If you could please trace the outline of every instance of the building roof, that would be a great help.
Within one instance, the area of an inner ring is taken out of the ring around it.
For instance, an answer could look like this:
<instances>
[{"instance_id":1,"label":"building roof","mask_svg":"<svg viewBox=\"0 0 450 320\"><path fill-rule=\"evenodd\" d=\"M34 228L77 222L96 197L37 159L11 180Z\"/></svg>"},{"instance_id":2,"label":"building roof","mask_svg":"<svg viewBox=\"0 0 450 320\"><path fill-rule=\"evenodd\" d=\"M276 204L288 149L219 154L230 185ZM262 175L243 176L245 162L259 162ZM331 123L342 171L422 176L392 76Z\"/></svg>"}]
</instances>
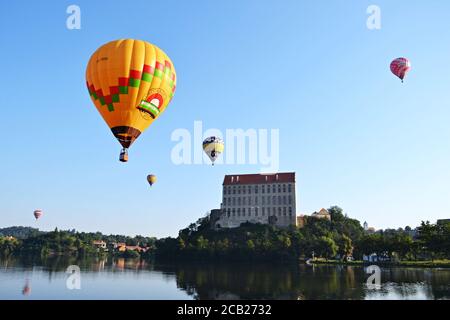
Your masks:
<instances>
[{"instance_id":1,"label":"building roof","mask_svg":"<svg viewBox=\"0 0 450 320\"><path fill-rule=\"evenodd\" d=\"M290 183L295 182L295 172L289 172L285 173L263 174L246 174L226 175L224 178L223 185L239 185L254 184L277 183Z\"/></svg>"},{"instance_id":2,"label":"building roof","mask_svg":"<svg viewBox=\"0 0 450 320\"><path fill-rule=\"evenodd\" d=\"M327 211L325 208L321 208L318 212L314 212L313 214L318 215L329 215L328 209Z\"/></svg>"}]
</instances>

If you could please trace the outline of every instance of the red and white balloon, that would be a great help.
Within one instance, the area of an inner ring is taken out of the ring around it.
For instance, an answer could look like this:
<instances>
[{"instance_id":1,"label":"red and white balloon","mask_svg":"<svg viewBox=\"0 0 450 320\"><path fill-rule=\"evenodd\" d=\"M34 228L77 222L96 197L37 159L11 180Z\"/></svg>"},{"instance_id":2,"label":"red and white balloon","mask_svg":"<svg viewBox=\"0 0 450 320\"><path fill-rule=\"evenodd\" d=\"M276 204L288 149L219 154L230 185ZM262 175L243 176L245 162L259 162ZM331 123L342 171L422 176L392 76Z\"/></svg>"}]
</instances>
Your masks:
<instances>
[{"instance_id":1,"label":"red and white balloon","mask_svg":"<svg viewBox=\"0 0 450 320\"><path fill-rule=\"evenodd\" d=\"M410 61L406 58L401 57L392 61L390 65L391 72L403 81L403 80L406 76L406 74L410 71L411 67Z\"/></svg>"}]
</instances>

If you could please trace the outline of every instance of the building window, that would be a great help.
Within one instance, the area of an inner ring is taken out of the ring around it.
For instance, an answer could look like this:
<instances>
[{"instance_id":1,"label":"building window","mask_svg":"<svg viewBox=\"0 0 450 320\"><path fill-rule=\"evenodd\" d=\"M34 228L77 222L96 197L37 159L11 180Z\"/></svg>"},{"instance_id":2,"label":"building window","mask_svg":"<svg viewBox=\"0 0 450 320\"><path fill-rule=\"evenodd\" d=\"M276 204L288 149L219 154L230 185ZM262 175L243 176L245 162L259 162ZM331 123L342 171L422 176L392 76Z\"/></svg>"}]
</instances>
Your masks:
<instances>
[{"instance_id":1,"label":"building window","mask_svg":"<svg viewBox=\"0 0 450 320\"><path fill-rule=\"evenodd\" d=\"M283 197L283 204L286 205L287 203L287 199L285 195Z\"/></svg>"},{"instance_id":2,"label":"building window","mask_svg":"<svg viewBox=\"0 0 450 320\"><path fill-rule=\"evenodd\" d=\"M263 195L262 200L262 205L265 205L265 198Z\"/></svg>"},{"instance_id":3,"label":"building window","mask_svg":"<svg viewBox=\"0 0 450 320\"><path fill-rule=\"evenodd\" d=\"M244 217L246 213L246 209L244 208L242 209L243 213L243 215Z\"/></svg>"},{"instance_id":4,"label":"building window","mask_svg":"<svg viewBox=\"0 0 450 320\"><path fill-rule=\"evenodd\" d=\"M262 211L262 216L265 216L265 209L263 206Z\"/></svg>"},{"instance_id":5,"label":"building window","mask_svg":"<svg viewBox=\"0 0 450 320\"><path fill-rule=\"evenodd\" d=\"M241 205L241 198L239 197L237 201L239 206Z\"/></svg>"},{"instance_id":6,"label":"building window","mask_svg":"<svg viewBox=\"0 0 450 320\"><path fill-rule=\"evenodd\" d=\"M255 215L257 218L258 214L258 207L255 207Z\"/></svg>"},{"instance_id":7,"label":"building window","mask_svg":"<svg viewBox=\"0 0 450 320\"><path fill-rule=\"evenodd\" d=\"M292 216L292 207L289 207L289 216Z\"/></svg>"},{"instance_id":8,"label":"building window","mask_svg":"<svg viewBox=\"0 0 450 320\"><path fill-rule=\"evenodd\" d=\"M240 217L241 213L240 215L240 207L239 209L238 207L237 212L238 217Z\"/></svg>"},{"instance_id":9,"label":"building window","mask_svg":"<svg viewBox=\"0 0 450 320\"><path fill-rule=\"evenodd\" d=\"M287 192L286 191L286 186L287 185L283 184L283 193Z\"/></svg>"},{"instance_id":10,"label":"building window","mask_svg":"<svg viewBox=\"0 0 450 320\"><path fill-rule=\"evenodd\" d=\"M258 204L258 197L255 197L255 204Z\"/></svg>"},{"instance_id":11,"label":"building window","mask_svg":"<svg viewBox=\"0 0 450 320\"><path fill-rule=\"evenodd\" d=\"M288 192L292 192L292 186L290 183L288 186Z\"/></svg>"},{"instance_id":12,"label":"building window","mask_svg":"<svg viewBox=\"0 0 450 320\"><path fill-rule=\"evenodd\" d=\"M278 198L278 205L281 205L282 203L281 195L279 195Z\"/></svg>"},{"instance_id":13,"label":"building window","mask_svg":"<svg viewBox=\"0 0 450 320\"><path fill-rule=\"evenodd\" d=\"M237 193L236 192L236 188L234 186L233 188L233 194Z\"/></svg>"},{"instance_id":14,"label":"building window","mask_svg":"<svg viewBox=\"0 0 450 320\"><path fill-rule=\"evenodd\" d=\"M262 193L265 193L265 185L263 185L262 188Z\"/></svg>"},{"instance_id":15,"label":"building window","mask_svg":"<svg viewBox=\"0 0 450 320\"><path fill-rule=\"evenodd\" d=\"M230 218L231 212L230 208L229 210L228 208L227 213L228 218Z\"/></svg>"},{"instance_id":16,"label":"building window","mask_svg":"<svg viewBox=\"0 0 450 320\"><path fill-rule=\"evenodd\" d=\"M241 186L238 186L238 190L237 193L240 194L241 192Z\"/></svg>"},{"instance_id":17,"label":"building window","mask_svg":"<svg viewBox=\"0 0 450 320\"><path fill-rule=\"evenodd\" d=\"M234 218L235 214L235 209L233 207L232 211L232 215Z\"/></svg>"},{"instance_id":18,"label":"building window","mask_svg":"<svg viewBox=\"0 0 450 320\"><path fill-rule=\"evenodd\" d=\"M292 197L290 194L288 197L288 203L291 204L292 204Z\"/></svg>"},{"instance_id":19,"label":"building window","mask_svg":"<svg viewBox=\"0 0 450 320\"><path fill-rule=\"evenodd\" d=\"M272 204L275 205L276 205L276 196L273 196L272 199Z\"/></svg>"},{"instance_id":20,"label":"building window","mask_svg":"<svg viewBox=\"0 0 450 320\"><path fill-rule=\"evenodd\" d=\"M236 205L236 198L233 198L232 204L235 205Z\"/></svg>"},{"instance_id":21,"label":"building window","mask_svg":"<svg viewBox=\"0 0 450 320\"><path fill-rule=\"evenodd\" d=\"M278 188L278 192L281 193L281 186L279 183Z\"/></svg>"},{"instance_id":22,"label":"building window","mask_svg":"<svg viewBox=\"0 0 450 320\"><path fill-rule=\"evenodd\" d=\"M243 194L246 194L246 188L247 187L243 186Z\"/></svg>"},{"instance_id":23,"label":"building window","mask_svg":"<svg viewBox=\"0 0 450 320\"><path fill-rule=\"evenodd\" d=\"M267 196L267 204L270 205L271 204L270 201L271 197L269 196Z\"/></svg>"},{"instance_id":24,"label":"building window","mask_svg":"<svg viewBox=\"0 0 450 320\"><path fill-rule=\"evenodd\" d=\"M276 186L274 183L272 190L273 193L276 193Z\"/></svg>"},{"instance_id":25,"label":"building window","mask_svg":"<svg viewBox=\"0 0 450 320\"><path fill-rule=\"evenodd\" d=\"M253 198L249 197L248 198L248 204L251 205L252 203L251 199Z\"/></svg>"},{"instance_id":26,"label":"building window","mask_svg":"<svg viewBox=\"0 0 450 320\"><path fill-rule=\"evenodd\" d=\"M256 185L255 188L255 193L258 193L258 185Z\"/></svg>"},{"instance_id":27,"label":"building window","mask_svg":"<svg viewBox=\"0 0 450 320\"><path fill-rule=\"evenodd\" d=\"M278 207L278 216L282 217L281 216L281 211L282 211L281 207Z\"/></svg>"},{"instance_id":28,"label":"building window","mask_svg":"<svg viewBox=\"0 0 450 320\"><path fill-rule=\"evenodd\" d=\"M246 197L243 197L243 205L246 205Z\"/></svg>"},{"instance_id":29,"label":"building window","mask_svg":"<svg viewBox=\"0 0 450 320\"><path fill-rule=\"evenodd\" d=\"M248 192L250 195L251 191L251 186L248 186Z\"/></svg>"},{"instance_id":30,"label":"building window","mask_svg":"<svg viewBox=\"0 0 450 320\"><path fill-rule=\"evenodd\" d=\"M284 208L283 206L283 215L286 216L287 211L285 206Z\"/></svg>"}]
</instances>

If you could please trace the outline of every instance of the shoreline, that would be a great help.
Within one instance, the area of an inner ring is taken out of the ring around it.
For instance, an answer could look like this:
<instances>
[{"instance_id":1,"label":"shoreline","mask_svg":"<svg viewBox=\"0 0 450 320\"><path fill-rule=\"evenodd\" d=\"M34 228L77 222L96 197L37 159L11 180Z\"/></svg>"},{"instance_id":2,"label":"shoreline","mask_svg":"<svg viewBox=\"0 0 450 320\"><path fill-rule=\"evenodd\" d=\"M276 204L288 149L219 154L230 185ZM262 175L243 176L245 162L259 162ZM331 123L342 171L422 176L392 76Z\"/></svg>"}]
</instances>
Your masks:
<instances>
[{"instance_id":1,"label":"shoreline","mask_svg":"<svg viewBox=\"0 0 450 320\"><path fill-rule=\"evenodd\" d=\"M407 267L430 268L450 268L450 260L420 261L410 261L388 262L373 262L359 261L361 260L355 261L350 261L328 260L328 261L321 259L317 259L309 263L312 265L316 264L325 265L337 265L358 266L362 266L377 265L383 267Z\"/></svg>"}]
</instances>

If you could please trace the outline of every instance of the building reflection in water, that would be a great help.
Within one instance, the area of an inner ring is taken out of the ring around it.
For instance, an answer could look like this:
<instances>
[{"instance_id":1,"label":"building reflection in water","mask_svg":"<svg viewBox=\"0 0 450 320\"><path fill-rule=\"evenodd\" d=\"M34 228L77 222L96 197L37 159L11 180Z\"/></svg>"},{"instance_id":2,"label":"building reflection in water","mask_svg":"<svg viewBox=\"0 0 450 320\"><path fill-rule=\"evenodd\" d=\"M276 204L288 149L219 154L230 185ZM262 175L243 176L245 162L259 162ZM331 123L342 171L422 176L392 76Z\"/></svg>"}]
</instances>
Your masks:
<instances>
[{"instance_id":1,"label":"building reflection in water","mask_svg":"<svg viewBox=\"0 0 450 320\"><path fill-rule=\"evenodd\" d=\"M427 271L423 269L400 268L382 269L382 285L381 290L369 289L366 286L367 279L370 275L365 272L364 268L356 266L331 266L285 265L281 266L258 264L259 265L243 264L182 264L168 267L155 266L155 270L160 270L164 272L174 272L176 276L177 286L195 299L293 299L297 300L310 299L403 299L407 298L430 299L448 299L450 290L450 271L442 272L432 271L432 278L427 280Z\"/></svg>"}]
</instances>

